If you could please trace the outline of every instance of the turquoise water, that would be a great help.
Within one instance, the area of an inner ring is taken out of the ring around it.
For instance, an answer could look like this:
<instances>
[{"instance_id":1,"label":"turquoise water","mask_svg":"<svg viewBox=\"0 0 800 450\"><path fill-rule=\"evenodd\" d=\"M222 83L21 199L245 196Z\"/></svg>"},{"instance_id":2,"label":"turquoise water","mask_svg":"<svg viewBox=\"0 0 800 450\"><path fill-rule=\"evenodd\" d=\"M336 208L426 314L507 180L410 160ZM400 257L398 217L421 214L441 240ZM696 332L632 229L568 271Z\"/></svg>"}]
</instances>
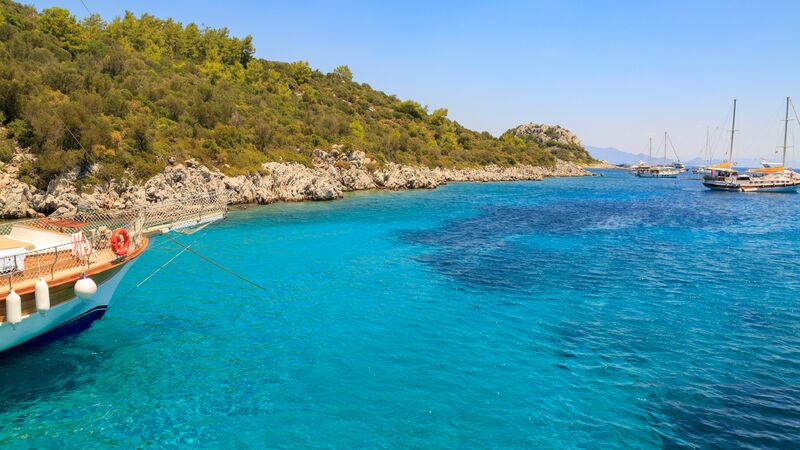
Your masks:
<instances>
[{"instance_id":1,"label":"turquoise water","mask_svg":"<svg viewBox=\"0 0 800 450\"><path fill-rule=\"evenodd\" d=\"M186 252L81 334L5 359L0 368L0 444L12 448L172 447L233 448L252 446L275 448L526 448L800 447L800 307L799 195L714 193L703 190L696 180L644 180L609 171L605 177L488 184L452 184L433 191L358 193L338 202L272 205L235 212L224 222L180 240L268 287L267 293L248 286ZM117 299L179 250L162 237L128 274L117 294Z\"/></svg>"}]
</instances>

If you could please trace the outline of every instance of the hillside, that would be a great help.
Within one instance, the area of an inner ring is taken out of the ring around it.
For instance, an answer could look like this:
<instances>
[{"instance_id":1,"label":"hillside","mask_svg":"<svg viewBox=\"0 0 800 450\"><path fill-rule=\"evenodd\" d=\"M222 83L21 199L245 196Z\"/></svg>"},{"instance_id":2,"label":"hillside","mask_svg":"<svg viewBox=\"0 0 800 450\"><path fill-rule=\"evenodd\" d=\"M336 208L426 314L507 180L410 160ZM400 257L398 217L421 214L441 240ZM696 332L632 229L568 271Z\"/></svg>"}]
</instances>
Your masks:
<instances>
[{"instance_id":1,"label":"hillside","mask_svg":"<svg viewBox=\"0 0 800 450\"><path fill-rule=\"evenodd\" d=\"M214 29L128 13L107 23L95 15L78 22L66 9L51 8L41 11L6 0L0 0L0 121L8 131L0 134L0 162L10 160L15 144L28 149L36 157L19 168L19 179L42 188L53 178L78 166L81 185L91 185L116 179L145 180L163 171L169 159L193 158L228 175L264 172L263 163L270 161L298 162L311 167L314 149L338 145L365 152L378 166L387 162L434 167L463 168L489 164L553 166L556 157L587 161L591 158L581 147L577 153L571 144L566 152L557 141L538 143L507 132L498 138L467 129L447 117L447 109L430 110L414 101L400 99L355 82L347 65L325 74L313 69L305 62L282 63L255 58L251 37L231 37L226 29Z\"/></svg>"}]
</instances>

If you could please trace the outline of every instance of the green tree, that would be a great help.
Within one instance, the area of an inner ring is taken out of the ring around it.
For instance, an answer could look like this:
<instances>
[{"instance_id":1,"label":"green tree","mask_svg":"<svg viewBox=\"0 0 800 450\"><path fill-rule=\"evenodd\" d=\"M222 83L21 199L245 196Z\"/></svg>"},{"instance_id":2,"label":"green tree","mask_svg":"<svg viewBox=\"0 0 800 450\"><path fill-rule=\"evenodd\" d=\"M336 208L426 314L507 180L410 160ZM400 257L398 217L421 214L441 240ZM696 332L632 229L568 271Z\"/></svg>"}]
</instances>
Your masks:
<instances>
[{"instance_id":1,"label":"green tree","mask_svg":"<svg viewBox=\"0 0 800 450\"><path fill-rule=\"evenodd\" d=\"M365 137L365 130L363 124L356 118L351 121L349 125L350 134L358 141L362 141Z\"/></svg>"},{"instance_id":2,"label":"green tree","mask_svg":"<svg viewBox=\"0 0 800 450\"><path fill-rule=\"evenodd\" d=\"M352 81L353 75L351 69L346 65L342 65L335 68L332 73L337 76L347 81Z\"/></svg>"},{"instance_id":3,"label":"green tree","mask_svg":"<svg viewBox=\"0 0 800 450\"><path fill-rule=\"evenodd\" d=\"M58 7L43 9L37 20L37 25L40 30L57 38L65 48L74 54L83 49L85 42L83 33L83 29L74 16L70 14L68 10Z\"/></svg>"},{"instance_id":4,"label":"green tree","mask_svg":"<svg viewBox=\"0 0 800 450\"><path fill-rule=\"evenodd\" d=\"M395 106L396 111L401 113L406 114L414 118L421 119L427 117L427 108L423 107L418 103L412 100L407 100L402 102L401 102Z\"/></svg>"},{"instance_id":5,"label":"green tree","mask_svg":"<svg viewBox=\"0 0 800 450\"><path fill-rule=\"evenodd\" d=\"M446 120L448 112L447 108L440 108L433 111L430 116L430 120L432 124L437 125L441 125Z\"/></svg>"},{"instance_id":6,"label":"green tree","mask_svg":"<svg viewBox=\"0 0 800 450\"><path fill-rule=\"evenodd\" d=\"M289 69L291 76L296 80L298 84L305 84L312 78L313 72L309 65L309 63L305 61L297 61L290 64Z\"/></svg>"},{"instance_id":7,"label":"green tree","mask_svg":"<svg viewBox=\"0 0 800 450\"><path fill-rule=\"evenodd\" d=\"M79 22L63 8L50 8L41 12L10 0L0 0L0 120L8 131L6 140L36 154L37 161L21 165L20 177L44 187L52 176L77 166L99 163L99 172L79 182L83 184L123 178L143 179L163 169L165 157L195 158L230 174L258 172L264 160L293 161L312 166L314 149L342 143L363 150L375 161L462 167L486 164L553 164L556 156L577 161L591 159L582 147L553 142L542 144L515 137L511 131L498 138L470 130L449 119L445 108L432 111L413 100L401 101L364 83L353 82L350 68L341 65L324 77L305 62L286 63L255 58L252 38L231 36L227 28L215 29L129 12L106 23L94 15ZM8 144L4 144L3 159L8 157Z\"/></svg>"}]
</instances>

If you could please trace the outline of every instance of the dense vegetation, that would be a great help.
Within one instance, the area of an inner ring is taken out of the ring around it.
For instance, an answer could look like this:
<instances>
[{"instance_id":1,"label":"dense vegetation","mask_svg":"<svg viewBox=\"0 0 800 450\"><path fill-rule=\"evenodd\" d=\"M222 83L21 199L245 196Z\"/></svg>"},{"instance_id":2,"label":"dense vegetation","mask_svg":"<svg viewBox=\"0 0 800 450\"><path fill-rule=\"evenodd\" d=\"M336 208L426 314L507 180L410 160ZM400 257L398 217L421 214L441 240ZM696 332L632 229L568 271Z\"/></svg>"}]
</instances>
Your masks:
<instances>
[{"instance_id":1,"label":"dense vegetation","mask_svg":"<svg viewBox=\"0 0 800 450\"><path fill-rule=\"evenodd\" d=\"M124 177L144 179L162 170L168 157L194 157L231 175L256 171L267 160L310 162L313 149L338 144L364 151L379 162L389 161L436 166L470 166L488 164L552 164L555 156L575 160L589 159L583 149L555 144L542 146L507 133L499 138L472 131L447 118L447 109L431 111L414 101L404 101L353 81L347 65L326 74L314 70L305 62L284 63L255 59L251 38L231 37L226 29L210 29L144 15L138 18L129 13L108 23L93 15L79 22L65 9L51 8L41 11L6 0L0 0L0 122L6 127L7 140L0 135L0 160L9 160L13 151L11 140L31 149L37 159L22 166L21 175L27 181L42 185L57 174L76 167L99 169L85 175L84 182L93 183Z\"/></svg>"}]
</instances>

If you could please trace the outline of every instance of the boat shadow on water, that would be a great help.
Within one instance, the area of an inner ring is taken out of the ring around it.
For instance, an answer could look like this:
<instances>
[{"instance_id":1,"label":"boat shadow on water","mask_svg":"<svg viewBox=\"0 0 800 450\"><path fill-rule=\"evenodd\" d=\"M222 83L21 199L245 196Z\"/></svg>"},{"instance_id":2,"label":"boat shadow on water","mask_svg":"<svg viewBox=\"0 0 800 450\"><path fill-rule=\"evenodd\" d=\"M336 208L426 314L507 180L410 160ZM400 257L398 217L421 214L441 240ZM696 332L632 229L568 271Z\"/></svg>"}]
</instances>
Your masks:
<instances>
[{"instance_id":1,"label":"boat shadow on water","mask_svg":"<svg viewBox=\"0 0 800 450\"><path fill-rule=\"evenodd\" d=\"M94 322L104 314L105 310L99 311L40 336L19 346L0 353L2 360L0 370L0 414L12 413L19 414L25 407L43 399L51 400L55 397L66 395L78 388L85 388L87 384L93 383L95 373L102 373L102 368L108 361L110 348L106 346L94 347L89 341L81 340L78 346L79 334L91 327Z\"/></svg>"}]
</instances>

